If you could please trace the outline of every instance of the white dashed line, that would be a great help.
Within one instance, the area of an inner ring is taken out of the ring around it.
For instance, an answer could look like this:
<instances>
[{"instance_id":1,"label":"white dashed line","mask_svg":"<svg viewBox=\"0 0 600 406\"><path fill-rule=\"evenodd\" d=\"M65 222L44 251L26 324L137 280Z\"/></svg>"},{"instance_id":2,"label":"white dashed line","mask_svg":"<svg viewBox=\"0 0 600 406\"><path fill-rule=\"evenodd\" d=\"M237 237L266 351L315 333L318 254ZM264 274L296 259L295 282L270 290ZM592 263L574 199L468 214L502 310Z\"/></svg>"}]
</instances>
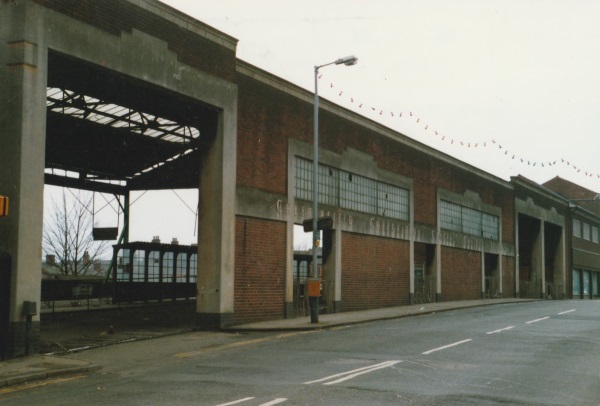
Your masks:
<instances>
[{"instance_id":1,"label":"white dashed line","mask_svg":"<svg viewBox=\"0 0 600 406\"><path fill-rule=\"evenodd\" d=\"M533 320L526 322L526 324L530 324L545 320L551 318L548 316L546 317L545 317Z\"/></svg>"},{"instance_id":2,"label":"white dashed line","mask_svg":"<svg viewBox=\"0 0 600 406\"><path fill-rule=\"evenodd\" d=\"M507 327L493 331L487 332L488 335L497 333L513 329L516 326L511 326Z\"/></svg>"},{"instance_id":3,"label":"white dashed line","mask_svg":"<svg viewBox=\"0 0 600 406\"><path fill-rule=\"evenodd\" d=\"M262 406L270 406L281 403L287 401L287 398L277 398L272 401L259 405Z\"/></svg>"},{"instance_id":4,"label":"white dashed line","mask_svg":"<svg viewBox=\"0 0 600 406\"><path fill-rule=\"evenodd\" d=\"M216 405L217 406L228 406L237 404L241 403L254 399L254 397L248 397L246 398L245 398L234 401L227 403Z\"/></svg>"},{"instance_id":5,"label":"white dashed line","mask_svg":"<svg viewBox=\"0 0 600 406\"><path fill-rule=\"evenodd\" d=\"M316 380L303 383L306 385L316 383L328 381L335 378L342 377L342 378L329 382L324 383L324 385L329 385L342 382L353 378L360 375L372 372L376 370L381 369L395 365L402 361L387 361L382 363L360 368L353 370L340 373Z\"/></svg>"},{"instance_id":6,"label":"white dashed line","mask_svg":"<svg viewBox=\"0 0 600 406\"><path fill-rule=\"evenodd\" d=\"M559 313L558 314L558 315L562 315L576 311L576 309L573 309Z\"/></svg>"},{"instance_id":7,"label":"white dashed line","mask_svg":"<svg viewBox=\"0 0 600 406\"><path fill-rule=\"evenodd\" d=\"M456 346L467 342L472 341L472 339L467 339L461 341L444 346L427 351L422 353L422 355L427 355L437 351L443 350L448 348Z\"/></svg>"}]
</instances>

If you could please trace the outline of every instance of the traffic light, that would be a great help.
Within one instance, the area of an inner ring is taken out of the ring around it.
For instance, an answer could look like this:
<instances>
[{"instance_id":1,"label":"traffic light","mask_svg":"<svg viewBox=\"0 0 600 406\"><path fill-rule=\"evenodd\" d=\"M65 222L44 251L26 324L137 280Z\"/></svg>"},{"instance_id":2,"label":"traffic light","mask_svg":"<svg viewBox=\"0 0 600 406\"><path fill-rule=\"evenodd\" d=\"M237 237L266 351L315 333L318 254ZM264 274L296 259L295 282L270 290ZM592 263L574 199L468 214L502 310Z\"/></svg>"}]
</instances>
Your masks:
<instances>
[{"instance_id":1,"label":"traffic light","mask_svg":"<svg viewBox=\"0 0 600 406\"><path fill-rule=\"evenodd\" d=\"M8 215L9 204L9 200L8 197L0 196L0 217L3 217Z\"/></svg>"}]
</instances>

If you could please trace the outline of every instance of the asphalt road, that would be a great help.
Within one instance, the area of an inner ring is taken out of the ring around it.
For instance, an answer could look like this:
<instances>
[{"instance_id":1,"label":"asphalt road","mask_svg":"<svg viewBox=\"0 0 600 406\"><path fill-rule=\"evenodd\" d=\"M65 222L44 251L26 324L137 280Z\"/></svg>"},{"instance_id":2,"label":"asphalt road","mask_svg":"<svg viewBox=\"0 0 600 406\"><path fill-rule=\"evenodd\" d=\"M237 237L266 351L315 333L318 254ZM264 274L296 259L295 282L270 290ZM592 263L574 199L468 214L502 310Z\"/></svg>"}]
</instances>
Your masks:
<instances>
[{"instance_id":1,"label":"asphalt road","mask_svg":"<svg viewBox=\"0 0 600 406\"><path fill-rule=\"evenodd\" d=\"M600 405L600 301L547 301L476 308L351 326L322 331L258 334L192 333L90 350L75 356L99 363L103 368L91 374L47 381L0 394L0 405L223 405L257 406L264 405Z\"/></svg>"}]
</instances>

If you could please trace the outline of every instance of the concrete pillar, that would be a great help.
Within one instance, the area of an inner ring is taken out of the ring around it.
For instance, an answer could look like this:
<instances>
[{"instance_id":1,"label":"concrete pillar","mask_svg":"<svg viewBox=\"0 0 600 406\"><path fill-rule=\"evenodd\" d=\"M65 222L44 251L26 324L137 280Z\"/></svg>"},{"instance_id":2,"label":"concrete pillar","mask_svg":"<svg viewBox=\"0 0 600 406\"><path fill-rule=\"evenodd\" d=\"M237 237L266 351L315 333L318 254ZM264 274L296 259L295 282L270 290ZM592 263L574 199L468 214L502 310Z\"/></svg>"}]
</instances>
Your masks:
<instances>
[{"instance_id":1,"label":"concrete pillar","mask_svg":"<svg viewBox=\"0 0 600 406\"><path fill-rule=\"evenodd\" d=\"M545 255L545 221L541 220L540 233L539 240L540 248L541 280L541 294L542 298L546 298L546 281L545 277L546 271L545 266L546 268Z\"/></svg>"},{"instance_id":2,"label":"concrete pillar","mask_svg":"<svg viewBox=\"0 0 600 406\"><path fill-rule=\"evenodd\" d=\"M293 216L288 216L286 227L286 261L285 284L285 299L284 318L291 318L295 317L294 296L294 276L298 270L294 266L294 223Z\"/></svg>"},{"instance_id":3,"label":"concrete pillar","mask_svg":"<svg viewBox=\"0 0 600 406\"><path fill-rule=\"evenodd\" d=\"M442 275L441 256L442 246L440 242L436 243L435 256L435 260L434 258L436 269L436 299L435 297L436 302L442 302Z\"/></svg>"},{"instance_id":4,"label":"concrete pillar","mask_svg":"<svg viewBox=\"0 0 600 406\"><path fill-rule=\"evenodd\" d=\"M515 288L514 297L519 298L520 296L520 274L519 269L520 265L519 254L519 213L515 211L514 225L515 233L514 231L515 241L515 261L514 268Z\"/></svg>"},{"instance_id":5,"label":"concrete pillar","mask_svg":"<svg viewBox=\"0 0 600 406\"><path fill-rule=\"evenodd\" d=\"M554 275L553 273L555 287L554 292L555 297L552 299L562 299L566 298L566 283L567 285L566 272L567 268L566 259L565 227L561 227L561 234L559 242L554 261ZM559 282L562 286L558 287Z\"/></svg>"},{"instance_id":6,"label":"concrete pillar","mask_svg":"<svg viewBox=\"0 0 600 406\"><path fill-rule=\"evenodd\" d=\"M560 280L562 284L562 288L555 291L557 296L556 299L566 299L567 295L567 246L565 234L566 234L565 227L562 227L560 235L559 250L558 248L559 255L557 255L555 266L554 280L556 281Z\"/></svg>"},{"instance_id":7,"label":"concrete pillar","mask_svg":"<svg viewBox=\"0 0 600 406\"><path fill-rule=\"evenodd\" d=\"M342 288L341 284L342 274L342 232L341 228L334 231L334 236L333 240L334 242L333 253L333 262L335 267L334 302L334 311L337 312L341 305L342 297Z\"/></svg>"},{"instance_id":8,"label":"concrete pillar","mask_svg":"<svg viewBox=\"0 0 600 406\"><path fill-rule=\"evenodd\" d=\"M37 352L39 345L39 315L34 315L29 321L23 314L23 302L36 302L38 314L41 294L41 250L43 215L43 200L45 153L47 53L44 31L44 22L41 8L31 1L2 1L0 5L0 94L2 109L0 113L1 144L0 149L0 194L10 197L9 217L0 218L0 252L10 256L11 277L9 307L9 323L4 351L5 359L25 355L27 346L30 354Z\"/></svg>"},{"instance_id":9,"label":"concrete pillar","mask_svg":"<svg viewBox=\"0 0 600 406\"><path fill-rule=\"evenodd\" d=\"M485 252L482 245L481 254L480 252L481 258L481 278L482 276L481 285L481 297L482 299L486 298L486 292L485 285L486 279L485 268L486 270Z\"/></svg>"},{"instance_id":10,"label":"concrete pillar","mask_svg":"<svg viewBox=\"0 0 600 406\"><path fill-rule=\"evenodd\" d=\"M231 99L230 106L220 113L216 137L203 156L200 183L198 250L197 309L197 327L204 330L215 330L232 324L234 308L234 272L235 250L235 191L237 99Z\"/></svg>"},{"instance_id":11,"label":"concrete pillar","mask_svg":"<svg viewBox=\"0 0 600 406\"><path fill-rule=\"evenodd\" d=\"M545 288L545 269L544 246L544 221L540 220L540 227L532 247L531 260L531 267L532 273L531 282L536 283L535 288L542 288L537 292L543 299ZM541 287L539 285L541 282Z\"/></svg>"}]
</instances>

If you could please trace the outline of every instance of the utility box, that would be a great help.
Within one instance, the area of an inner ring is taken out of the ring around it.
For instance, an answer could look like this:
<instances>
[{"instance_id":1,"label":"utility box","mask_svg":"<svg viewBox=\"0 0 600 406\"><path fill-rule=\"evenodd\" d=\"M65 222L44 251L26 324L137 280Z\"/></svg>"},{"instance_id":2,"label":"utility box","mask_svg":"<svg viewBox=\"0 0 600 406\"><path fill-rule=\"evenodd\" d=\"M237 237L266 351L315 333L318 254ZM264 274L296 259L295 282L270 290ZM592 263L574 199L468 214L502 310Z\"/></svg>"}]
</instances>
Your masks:
<instances>
[{"instance_id":1,"label":"utility box","mask_svg":"<svg viewBox=\"0 0 600 406\"><path fill-rule=\"evenodd\" d=\"M32 316L37 314L37 304L36 302L28 301L24 301L23 303L23 307L22 312L23 316Z\"/></svg>"}]
</instances>

